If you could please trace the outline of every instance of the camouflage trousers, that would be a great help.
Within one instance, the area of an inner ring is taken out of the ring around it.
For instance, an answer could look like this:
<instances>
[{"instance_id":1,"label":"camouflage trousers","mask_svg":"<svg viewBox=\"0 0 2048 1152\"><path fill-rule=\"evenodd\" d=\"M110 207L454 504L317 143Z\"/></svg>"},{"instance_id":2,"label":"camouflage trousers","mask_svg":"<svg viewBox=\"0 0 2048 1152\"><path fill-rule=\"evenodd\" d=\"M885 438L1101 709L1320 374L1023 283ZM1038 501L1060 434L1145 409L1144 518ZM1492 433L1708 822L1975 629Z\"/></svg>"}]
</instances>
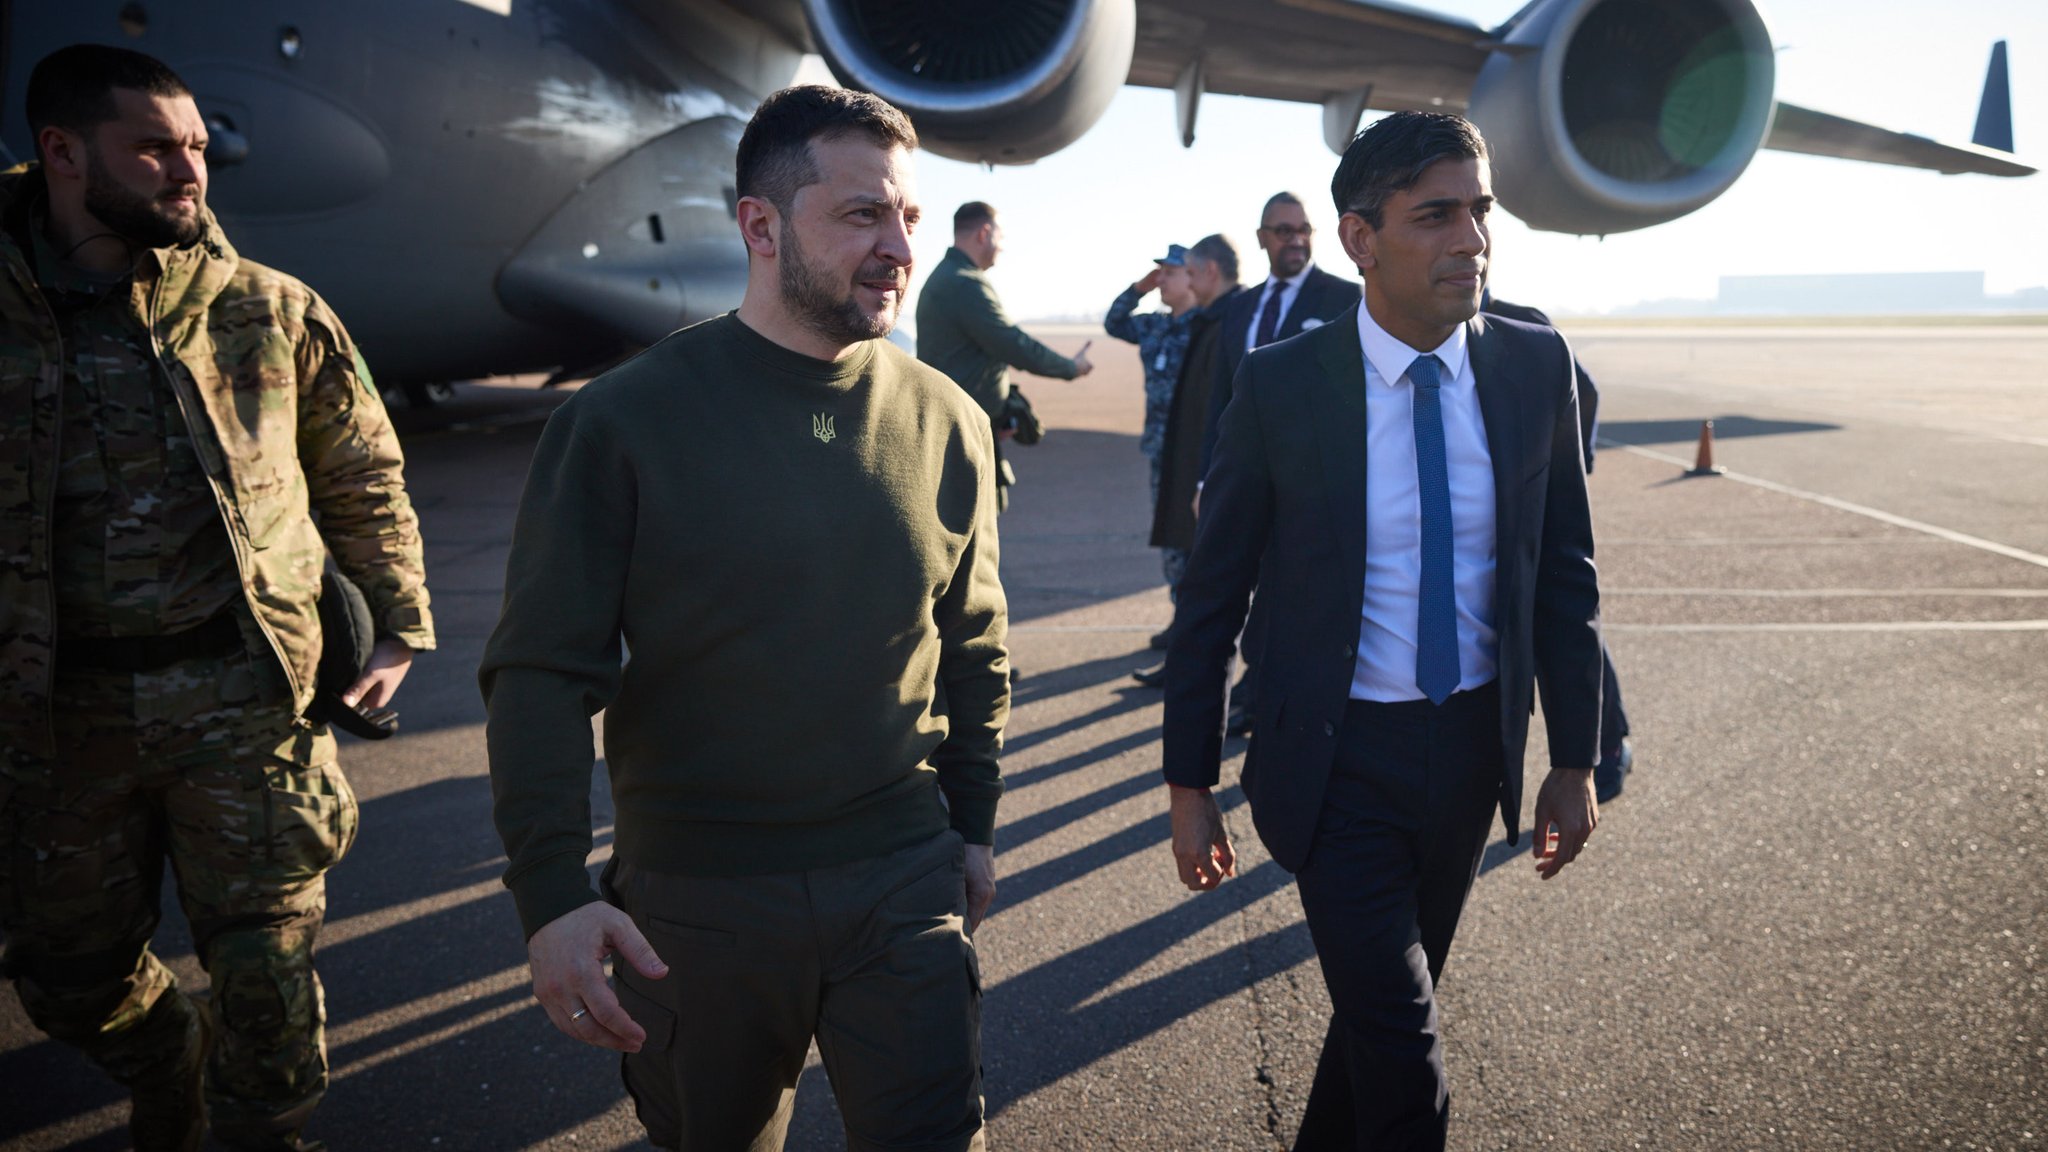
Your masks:
<instances>
[{"instance_id":1,"label":"camouflage trousers","mask_svg":"<svg viewBox=\"0 0 2048 1152\"><path fill-rule=\"evenodd\" d=\"M276 691L260 691L256 671L240 657L190 660L141 674L61 669L55 683L56 760L0 765L0 931L5 937L4 965L31 1020L52 1037L80 1048L118 1080L138 1092L192 1075L203 1058L207 1109L215 1134L232 1147L290 1146L327 1086L323 996L313 965L314 942L325 912L324 874L347 850L356 833L357 802L337 766L333 736L296 726ZM207 1003L189 1000L148 945L160 919L159 897L167 860L212 990Z\"/></svg>"}]
</instances>

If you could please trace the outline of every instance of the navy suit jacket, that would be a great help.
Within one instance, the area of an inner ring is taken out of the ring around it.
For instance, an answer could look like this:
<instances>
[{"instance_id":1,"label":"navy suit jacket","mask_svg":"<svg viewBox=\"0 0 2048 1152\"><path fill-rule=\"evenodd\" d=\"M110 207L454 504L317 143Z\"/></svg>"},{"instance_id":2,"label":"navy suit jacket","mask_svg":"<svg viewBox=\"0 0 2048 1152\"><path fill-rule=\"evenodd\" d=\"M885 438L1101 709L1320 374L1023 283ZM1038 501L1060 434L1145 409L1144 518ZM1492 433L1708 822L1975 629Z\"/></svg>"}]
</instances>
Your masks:
<instances>
[{"instance_id":1,"label":"navy suit jacket","mask_svg":"<svg viewBox=\"0 0 2048 1152\"><path fill-rule=\"evenodd\" d=\"M1582 364L1576 364L1576 379L1579 395L1583 451L1588 473L1593 470L1598 424L1599 395L1596 385ZM1555 327L1548 315L1536 308L1507 302L1493 297L1489 293L1482 303L1481 312L1546 327Z\"/></svg>"},{"instance_id":2,"label":"navy suit jacket","mask_svg":"<svg viewBox=\"0 0 2048 1152\"><path fill-rule=\"evenodd\" d=\"M1278 864L1293 872L1307 862L1353 679L1367 554L1367 417L1365 369L1354 313L1244 358L1206 482L1195 545L1180 585L1165 678L1164 765L1168 783L1209 787L1219 780L1227 664L1255 584L1267 619L1262 651L1248 655L1262 676L1242 782L1260 835ZM1468 322L1469 349L1494 473L1497 529L1495 602L1503 759L1498 801L1510 841L1518 841L1527 733L1540 680L1553 765L1589 769L1598 760L1601 677L1598 596L1572 352L1556 330L1483 315Z\"/></svg>"},{"instance_id":3,"label":"navy suit jacket","mask_svg":"<svg viewBox=\"0 0 2048 1152\"><path fill-rule=\"evenodd\" d=\"M1211 465L1221 415L1230 400L1237 371L1246 354L1246 345L1264 293L1264 283L1242 291L1223 314L1206 419L1201 464L1203 476ZM1307 321L1314 319L1320 324L1330 323L1361 301L1361 284L1312 266L1293 303L1276 330L1275 342L1301 334Z\"/></svg>"}]
</instances>

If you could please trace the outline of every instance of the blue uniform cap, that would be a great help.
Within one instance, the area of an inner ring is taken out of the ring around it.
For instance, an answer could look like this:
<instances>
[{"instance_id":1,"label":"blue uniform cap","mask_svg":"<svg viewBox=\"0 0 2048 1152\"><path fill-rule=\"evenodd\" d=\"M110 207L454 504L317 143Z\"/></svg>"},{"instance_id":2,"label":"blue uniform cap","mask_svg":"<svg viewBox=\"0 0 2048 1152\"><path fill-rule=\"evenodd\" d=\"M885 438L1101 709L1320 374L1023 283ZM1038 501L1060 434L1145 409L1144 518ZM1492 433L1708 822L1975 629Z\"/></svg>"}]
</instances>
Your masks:
<instances>
[{"instance_id":1,"label":"blue uniform cap","mask_svg":"<svg viewBox=\"0 0 2048 1152\"><path fill-rule=\"evenodd\" d=\"M1160 266L1179 267L1185 266L1188 250L1185 246L1177 244L1169 244L1167 255L1154 261Z\"/></svg>"}]
</instances>

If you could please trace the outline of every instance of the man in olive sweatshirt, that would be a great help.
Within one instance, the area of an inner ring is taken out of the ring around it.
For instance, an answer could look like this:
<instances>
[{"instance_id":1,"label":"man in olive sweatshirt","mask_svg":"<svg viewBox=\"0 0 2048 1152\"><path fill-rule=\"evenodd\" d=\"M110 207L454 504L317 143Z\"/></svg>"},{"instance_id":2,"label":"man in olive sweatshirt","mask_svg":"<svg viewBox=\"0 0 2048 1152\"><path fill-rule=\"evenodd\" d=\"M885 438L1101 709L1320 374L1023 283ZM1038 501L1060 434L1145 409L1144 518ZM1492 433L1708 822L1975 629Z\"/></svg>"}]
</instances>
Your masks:
<instances>
[{"instance_id":1,"label":"man in olive sweatshirt","mask_svg":"<svg viewBox=\"0 0 2048 1152\"><path fill-rule=\"evenodd\" d=\"M510 861L505 875L527 932L535 994L559 1030L593 1045L624 1051L624 1078L656 1146L707 1150L780 1148L798 1077L814 1036L838 1096L850 1148L981 1148L978 964L969 935L994 898L992 831L1001 783L996 759L1008 708L1005 599L999 583L992 437L986 415L952 382L887 342L910 276L915 132L899 111L869 95L805 85L764 102L738 144L737 219L751 265L739 311L683 330L589 384L553 415L537 450L515 528L503 615L481 664L497 822ZM616 808L615 851L597 890L589 883L591 716L600 710Z\"/></svg>"},{"instance_id":2,"label":"man in olive sweatshirt","mask_svg":"<svg viewBox=\"0 0 2048 1152\"><path fill-rule=\"evenodd\" d=\"M1086 343L1073 359L1063 356L1026 333L1009 319L987 274L1002 252L1003 234L992 205L975 200L959 207L954 214L954 243L928 277L919 295L916 313L918 358L952 378L987 414L993 425L1000 425L1012 390L1008 372L1011 367L1055 379L1074 379L1092 372ZM1007 489L1014 481L997 445L998 508L1007 504Z\"/></svg>"}]
</instances>

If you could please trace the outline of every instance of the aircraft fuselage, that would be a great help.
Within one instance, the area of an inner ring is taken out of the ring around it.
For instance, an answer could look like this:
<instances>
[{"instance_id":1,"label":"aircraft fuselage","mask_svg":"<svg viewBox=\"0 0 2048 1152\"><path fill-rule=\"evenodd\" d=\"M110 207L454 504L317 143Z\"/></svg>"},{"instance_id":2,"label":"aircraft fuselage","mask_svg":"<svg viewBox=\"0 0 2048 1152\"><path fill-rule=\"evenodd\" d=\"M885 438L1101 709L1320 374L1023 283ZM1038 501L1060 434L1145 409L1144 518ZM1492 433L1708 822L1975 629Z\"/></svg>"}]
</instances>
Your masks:
<instances>
[{"instance_id":1,"label":"aircraft fuselage","mask_svg":"<svg viewBox=\"0 0 2048 1152\"><path fill-rule=\"evenodd\" d=\"M732 142L759 99L794 76L802 50L769 25L717 3L647 0L519 0L500 11L462 0L334 0L257 6L235 0L156 0L126 5L8 5L0 139L17 160L33 155L21 104L29 70L50 49L85 40L128 46L163 59L184 77L214 132L209 200L240 253L303 278L336 308L383 383L451 380L597 362L618 349L736 305L745 256L731 223Z\"/></svg>"}]
</instances>

